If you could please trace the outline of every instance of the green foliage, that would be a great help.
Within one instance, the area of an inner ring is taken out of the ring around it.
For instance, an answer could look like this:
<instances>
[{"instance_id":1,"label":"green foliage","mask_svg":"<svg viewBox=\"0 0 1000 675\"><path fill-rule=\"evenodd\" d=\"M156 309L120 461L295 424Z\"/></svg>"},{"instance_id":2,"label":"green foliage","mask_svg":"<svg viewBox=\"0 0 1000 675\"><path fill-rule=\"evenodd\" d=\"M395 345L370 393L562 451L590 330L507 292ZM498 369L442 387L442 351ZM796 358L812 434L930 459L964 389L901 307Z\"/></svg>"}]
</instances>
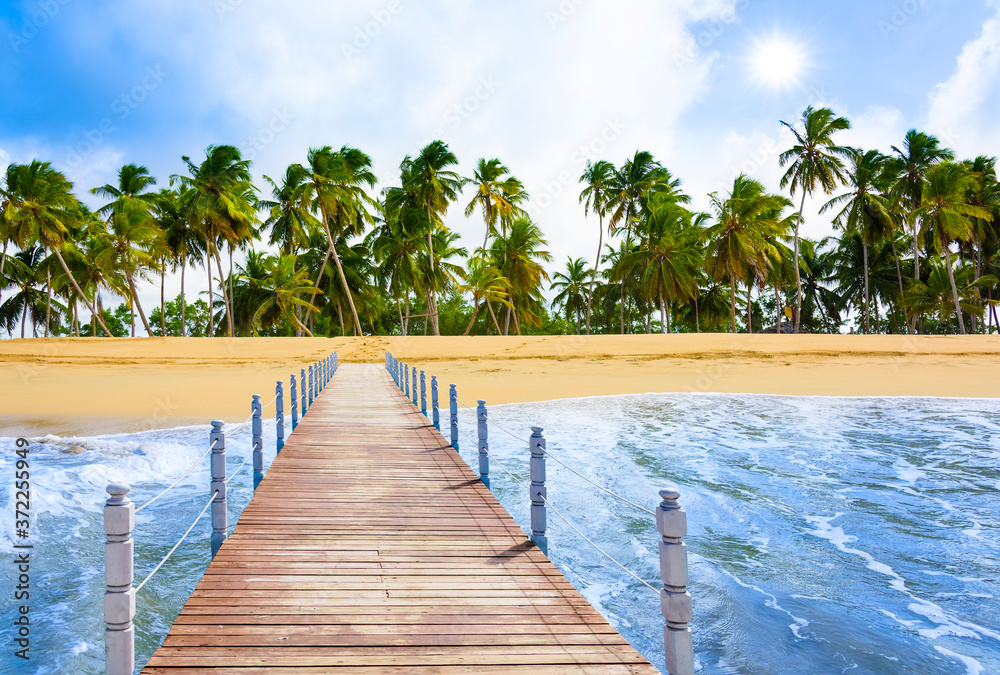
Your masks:
<instances>
[{"instance_id":1,"label":"green foliage","mask_svg":"<svg viewBox=\"0 0 1000 675\"><path fill-rule=\"evenodd\" d=\"M207 336L208 314L208 306L204 300L198 299L194 303L188 302L184 308L184 324L187 329L186 335L193 337L203 337ZM165 303L166 331L166 336L173 337L181 336L181 296ZM156 307L150 313L150 320L152 327L153 336L162 336L161 329L161 320L160 308Z\"/></svg>"}]
</instances>

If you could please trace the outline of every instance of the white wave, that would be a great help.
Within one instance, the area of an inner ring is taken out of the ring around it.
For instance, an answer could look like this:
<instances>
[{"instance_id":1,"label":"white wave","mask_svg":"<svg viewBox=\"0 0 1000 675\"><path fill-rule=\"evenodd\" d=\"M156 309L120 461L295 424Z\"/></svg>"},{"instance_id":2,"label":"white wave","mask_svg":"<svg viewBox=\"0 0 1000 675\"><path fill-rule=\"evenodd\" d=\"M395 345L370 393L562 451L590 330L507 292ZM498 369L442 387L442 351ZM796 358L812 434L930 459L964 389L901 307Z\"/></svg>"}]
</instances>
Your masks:
<instances>
[{"instance_id":1,"label":"white wave","mask_svg":"<svg viewBox=\"0 0 1000 675\"><path fill-rule=\"evenodd\" d=\"M965 666L967 675L979 675L985 671L981 663L975 659L952 651L938 645L934 645L935 650L944 655L958 660Z\"/></svg>"}]
</instances>

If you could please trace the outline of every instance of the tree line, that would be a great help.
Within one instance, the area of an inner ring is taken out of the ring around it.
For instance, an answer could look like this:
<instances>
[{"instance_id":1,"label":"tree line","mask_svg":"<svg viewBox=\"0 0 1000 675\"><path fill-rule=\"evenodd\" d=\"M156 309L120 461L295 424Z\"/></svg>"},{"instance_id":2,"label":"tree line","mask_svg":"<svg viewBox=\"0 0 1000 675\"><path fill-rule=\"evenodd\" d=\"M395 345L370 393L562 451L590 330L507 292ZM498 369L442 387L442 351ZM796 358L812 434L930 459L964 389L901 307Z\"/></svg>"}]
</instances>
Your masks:
<instances>
[{"instance_id":1,"label":"tree line","mask_svg":"<svg viewBox=\"0 0 1000 675\"><path fill-rule=\"evenodd\" d=\"M250 164L233 145L210 146L200 162L182 156L185 169L162 188L145 167L129 163L118 170L117 181L89 191L106 202L93 212L76 197L73 184L47 161L8 165L0 183L0 327L10 335L75 335L135 336L137 318L148 335L206 336L227 335L497 334L677 332L841 332L853 314L862 333L991 333L996 322L999 185L993 156L959 160L933 136L912 129L890 153L839 145L836 137L851 125L828 108L808 108L796 123L783 122L795 141L778 159L784 170L780 194L770 193L759 180L740 174L725 191L709 194L709 211L695 212L681 182L649 152L639 151L619 166L604 160L589 162L580 178L582 211L599 226L593 265L578 257L550 275L551 258L543 232L527 213L528 191L499 159L479 159L469 176L459 174L457 158L444 141L434 141L400 163L398 184L378 191L370 157L356 147L317 147L259 190L252 180ZM820 196L838 234L816 242L800 236L806 198ZM483 244L469 251L443 221L455 204L483 221ZM185 292L187 272L202 267L209 289L192 300ZM147 314L137 289L159 282L161 302ZM165 275L180 273L180 295L167 300ZM108 296L125 300L114 308L104 305Z\"/></svg>"}]
</instances>

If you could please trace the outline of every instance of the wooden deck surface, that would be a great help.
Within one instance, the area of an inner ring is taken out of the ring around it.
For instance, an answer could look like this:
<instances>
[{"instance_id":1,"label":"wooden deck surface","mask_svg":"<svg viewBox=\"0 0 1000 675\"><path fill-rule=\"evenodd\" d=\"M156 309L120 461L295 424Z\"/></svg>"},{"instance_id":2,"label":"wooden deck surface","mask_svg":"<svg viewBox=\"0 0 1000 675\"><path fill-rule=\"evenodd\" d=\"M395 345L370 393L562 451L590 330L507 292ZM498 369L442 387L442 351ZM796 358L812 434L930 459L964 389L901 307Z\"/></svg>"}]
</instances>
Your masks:
<instances>
[{"instance_id":1,"label":"wooden deck surface","mask_svg":"<svg viewBox=\"0 0 1000 675\"><path fill-rule=\"evenodd\" d=\"M336 671L367 673L657 673L574 588L538 549L430 422L401 394L381 366L343 365L276 457L251 501L143 673L322 673ZM447 405L446 385L441 400Z\"/></svg>"}]
</instances>

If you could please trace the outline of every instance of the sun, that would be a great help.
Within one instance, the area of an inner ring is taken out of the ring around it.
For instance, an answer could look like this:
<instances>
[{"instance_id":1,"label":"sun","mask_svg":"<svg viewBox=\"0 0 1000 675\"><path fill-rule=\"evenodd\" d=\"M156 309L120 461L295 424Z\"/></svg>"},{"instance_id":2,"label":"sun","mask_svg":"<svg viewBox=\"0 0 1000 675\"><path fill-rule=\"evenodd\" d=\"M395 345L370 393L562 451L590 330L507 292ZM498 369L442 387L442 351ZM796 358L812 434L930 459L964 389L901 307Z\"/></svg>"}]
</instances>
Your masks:
<instances>
[{"instance_id":1,"label":"sun","mask_svg":"<svg viewBox=\"0 0 1000 675\"><path fill-rule=\"evenodd\" d=\"M755 78L769 87L775 89L781 89L799 84L801 75L806 65L806 57L803 47L787 38L779 37L772 37L765 40L755 41L754 51L750 59Z\"/></svg>"}]
</instances>

